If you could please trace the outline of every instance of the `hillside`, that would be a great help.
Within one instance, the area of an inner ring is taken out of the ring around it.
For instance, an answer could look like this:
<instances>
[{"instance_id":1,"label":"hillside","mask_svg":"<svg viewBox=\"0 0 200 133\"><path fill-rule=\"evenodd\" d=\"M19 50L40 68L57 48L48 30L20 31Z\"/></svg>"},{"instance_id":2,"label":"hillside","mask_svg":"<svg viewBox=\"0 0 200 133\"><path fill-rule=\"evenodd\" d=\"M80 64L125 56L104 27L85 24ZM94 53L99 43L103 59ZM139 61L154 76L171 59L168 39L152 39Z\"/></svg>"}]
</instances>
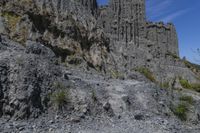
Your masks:
<instances>
[{"instance_id":1,"label":"hillside","mask_svg":"<svg viewBox=\"0 0 200 133\"><path fill-rule=\"evenodd\" d=\"M162 22L148 22L146 19L145 0L110 0L109 5L98 7L96 0L0 0L0 132L19 132L23 133L30 132L69 132L74 133L78 132L85 133L149 133L155 132L162 133L200 133L200 83L199 66L183 60L179 58L178 41L176 30L173 24L165 24Z\"/></svg>"}]
</instances>

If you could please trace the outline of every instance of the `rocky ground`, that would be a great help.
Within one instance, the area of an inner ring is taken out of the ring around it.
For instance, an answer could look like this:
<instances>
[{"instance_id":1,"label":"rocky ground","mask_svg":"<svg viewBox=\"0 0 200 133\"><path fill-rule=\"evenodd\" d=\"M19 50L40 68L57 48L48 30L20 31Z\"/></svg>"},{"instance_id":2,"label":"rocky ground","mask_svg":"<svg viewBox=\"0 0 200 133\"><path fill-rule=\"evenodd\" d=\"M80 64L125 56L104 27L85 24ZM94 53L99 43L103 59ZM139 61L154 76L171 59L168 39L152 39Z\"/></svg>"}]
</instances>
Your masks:
<instances>
[{"instance_id":1,"label":"rocky ground","mask_svg":"<svg viewBox=\"0 0 200 133\"><path fill-rule=\"evenodd\" d=\"M73 110L63 110L63 112L58 113L54 113L50 111L48 113L44 113L37 118L33 118L26 120L19 120L15 121L3 118L0 119L0 132L19 132L23 133L36 132L49 132L64 133L68 132L75 133L120 133L122 132L131 133L196 133L200 132L199 123L192 123L193 120L183 122L173 115L168 105L171 99L166 95L167 91L156 87L148 83L141 82L133 80L123 80L111 79L107 80L98 75L94 76L90 74L86 74L82 75L82 73L77 71L68 77L70 81L74 82L74 92L83 94L79 97L80 103L81 101L88 110L79 110L77 114L76 108L81 108L81 103L76 105ZM97 101L93 101L91 107L87 107L88 106L83 99L85 99L88 97L92 97L90 93L87 89L93 89L96 93L97 97ZM198 95L193 96L197 101L200 100L200 96ZM192 95L192 92L187 91L187 95ZM72 98L70 102L76 102ZM77 74L81 73L81 75ZM102 97L106 97L105 99Z\"/></svg>"}]
</instances>

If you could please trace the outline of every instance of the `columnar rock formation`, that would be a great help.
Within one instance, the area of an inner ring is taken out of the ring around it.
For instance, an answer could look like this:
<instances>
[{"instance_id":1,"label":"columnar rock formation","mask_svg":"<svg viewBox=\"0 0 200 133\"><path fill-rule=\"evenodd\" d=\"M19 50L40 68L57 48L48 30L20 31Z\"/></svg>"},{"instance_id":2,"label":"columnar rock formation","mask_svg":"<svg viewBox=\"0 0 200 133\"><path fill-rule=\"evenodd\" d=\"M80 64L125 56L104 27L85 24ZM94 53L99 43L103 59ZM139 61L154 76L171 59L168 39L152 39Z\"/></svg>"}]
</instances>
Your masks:
<instances>
[{"instance_id":1,"label":"columnar rock formation","mask_svg":"<svg viewBox=\"0 0 200 133\"><path fill-rule=\"evenodd\" d=\"M172 23L165 24L162 22L149 22L146 18L145 4L145 0L110 0L108 5L100 7L99 10L98 23L99 27L103 28L105 33L110 39L110 48L113 53L114 59L116 63L115 65L116 69L121 69L125 71L140 67L147 67L156 74L158 80L164 77L164 79L171 79L177 76L183 76L187 78L192 81L196 79L194 75L190 73L189 69L186 69L184 63L178 59L179 55L178 40L175 27ZM190 75L188 77L185 75Z\"/></svg>"},{"instance_id":2,"label":"columnar rock formation","mask_svg":"<svg viewBox=\"0 0 200 133\"><path fill-rule=\"evenodd\" d=\"M179 55L178 52L178 43L175 29L173 25L174 24L168 24L166 25L162 23L155 23L147 22L146 18L145 7L145 0L110 0L109 5L105 7L101 7L100 11L100 15L99 22L105 30L105 32L109 34L111 38L112 39L116 41L123 41L127 43L129 42L133 42L133 45L139 47L140 43L138 38L150 40L156 43L155 45L159 46L162 49L166 52L168 51L177 55Z\"/></svg>"},{"instance_id":3,"label":"columnar rock formation","mask_svg":"<svg viewBox=\"0 0 200 133\"><path fill-rule=\"evenodd\" d=\"M82 5L86 7L87 10L91 11L92 14L96 16L97 14L97 7L98 9L97 1L95 0L78 0Z\"/></svg>"},{"instance_id":4,"label":"columnar rock formation","mask_svg":"<svg viewBox=\"0 0 200 133\"><path fill-rule=\"evenodd\" d=\"M144 36L144 32L140 29L144 28L143 26L145 22L145 4L144 0L142 1L122 0L111 0L108 7L103 7L103 9L100 9L100 22L106 32L112 35L113 39L118 40L123 40L127 42L132 41L136 41L136 35L138 38L141 34L142 35Z\"/></svg>"},{"instance_id":5,"label":"columnar rock formation","mask_svg":"<svg viewBox=\"0 0 200 133\"><path fill-rule=\"evenodd\" d=\"M172 75L169 76L173 77L181 74L184 72L174 69L185 67L182 61L178 60L175 57L179 56L178 41L175 28L173 24L156 23L148 22L146 18L145 4L145 0L110 0L108 6L98 7L96 0L0 0L0 33L6 34L13 40L25 45L27 40L35 41L39 42L52 49L61 60L62 62L77 63L81 68L85 68L89 66L98 70L104 70L106 73L112 70L120 71L126 74L127 73L134 68L141 67L147 67L153 71L158 77L168 77L166 72L171 71Z\"/></svg>"},{"instance_id":6,"label":"columnar rock formation","mask_svg":"<svg viewBox=\"0 0 200 133\"><path fill-rule=\"evenodd\" d=\"M149 40L156 42L157 46L158 44L161 49L162 49L164 53L169 52L174 54L178 56L179 55L178 46L178 40L175 28L173 24L169 23L165 25L165 24L161 22L159 23L154 23L148 22L146 25L147 32L146 34L146 38Z\"/></svg>"}]
</instances>

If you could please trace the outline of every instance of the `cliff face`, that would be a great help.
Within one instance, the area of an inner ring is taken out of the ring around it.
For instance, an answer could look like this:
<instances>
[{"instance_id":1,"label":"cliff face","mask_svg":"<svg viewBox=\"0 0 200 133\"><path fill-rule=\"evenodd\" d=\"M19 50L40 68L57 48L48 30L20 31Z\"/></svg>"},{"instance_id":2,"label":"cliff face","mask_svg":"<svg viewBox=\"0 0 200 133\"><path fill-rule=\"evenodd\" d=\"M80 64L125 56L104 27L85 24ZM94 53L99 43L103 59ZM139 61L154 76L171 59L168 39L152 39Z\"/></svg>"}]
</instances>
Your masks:
<instances>
[{"instance_id":1,"label":"cliff face","mask_svg":"<svg viewBox=\"0 0 200 133\"><path fill-rule=\"evenodd\" d=\"M190 70L187 69L182 61L175 57L179 57L178 39L175 27L172 23L165 24L162 22L149 22L146 18L145 4L145 0L110 0L109 5L100 7L99 10L98 25L103 28L105 33L110 39L110 48L113 53L116 64L117 69L121 69L123 71L134 69L140 67L146 67L150 69L154 72L158 80L159 80L163 77L168 80L174 77L183 76L187 78L192 81L196 81L196 78L193 74L191 75ZM190 76L185 76L189 74ZM169 72L170 74L166 74Z\"/></svg>"},{"instance_id":2,"label":"cliff face","mask_svg":"<svg viewBox=\"0 0 200 133\"><path fill-rule=\"evenodd\" d=\"M155 42L158 47L161 47L161 51L166 52L168 51L173 53L177 55L178 56L179 55L178 48L178 41L175 28L174 28L173 24L169 24L165 25L165 24L161 22L159 23L154 23L148 22L146 19L145 6L145 0L111 0L108 6L106 7L102 7L100 10L100 24L105 30L105 32L109 34L111 38L112 39L116 41L123 41L127 43L131 42L133 43L133 47L139 47L140 43L138 38L145 39Z\"/></svg>"},{"instance_id":3,"label":"cliff face","mask_svg":"<svg viewBox=\"0 0 200 133\"><path fill-rule=\"evenodd\" d=\"M16 41L25 46L27 40L39 42L52 49L64 64L65 63L70 66L75 64L76 66L84 69L93 68L97 70L103 71L108 74L114 70L124 73L125 76L138 67L146 67L155 73L156 78L159 80L164 76L166 80L182 75L192 81L196 81L196 77L186 68L183 62L179 59L178 40L175 28L172 24L165 24L161 22L155 23L146 21L145 0L110 0L108 6L98 7L96 0L24 0L2 0L0 3L0 33L8 35L11 39Z\"/></svg>"},{"instance_id":4,"label":"cliff face","mask_svg":"<svg viewBox=\"0 0 200 133\"><path fill-rule=\"evenodd\" d=\"M61 62L65 62L69 65L79 65L85 69L88 65L94 68L99 69L103 69L103 63L106 59L108 49L108 44L107 39L101 29L96 29L96 24L95 13L97 16L97 4L95 0L86 1L64 0L53 0L49 1L45 0L6 0L1 2L1 11L0 9L1 16L0 23L3 23L1 33L6 34L12 39L20 43L25 46L27 40L39 42L52 49L56 54L60 58Z\"/></svg>"},{"instance_id":5,"label":"cliff face","mask_svg":"<svg viewBox=\"0 0 200 133\"><path fill-rule=\"evenodd\" d=\"M97 1L95 0L78 0L82 5L86 7L86 9L90 11L94 16L97 16L97 12L98 8Z\"/></svg>"},{"instance_id":6,"label":"cliff face","mask_svg":"<svg viewBox=\"0 0 200 133\"><path fill-rule=\"evenodd\" d=\"M111 34L113 40L122 40L127 42L134 41L135 41L136 44L136 37L138 37L143 34L144 34L144 31L140 30L143 28L145 21L145 6L144 1L139 1L121 0L111 0L108 6L101 9L100 10L100 25L103 25L103 27L105 30L105 32Z\"/></svg>"},{"instance_id":7,"label":"cliff face","mask_svg":"<svg viewBox=\"0 0 200 133\"><path fill-rule=\"evenodd\" d=\"M156 42L156 43L161 49L162 53L165 53L170 52L178 56L179 56L178 39L177 37L176 30L173 24L170 23L165 25L165 24L161 22L159 23L155 23L147 22L146 25L146 30L147 28L146 34L146 38L151 41Z\"/></svg>"},{"instance_id":8,"label":"cliff face","mask_svg":"<svg viewBox=\"0 0 200 133\"><path fill-rule=\"evenodd\" d=\"M189 69L185 65L183 61L179 58L178 41L175 28L172 24L154 23L146 21L145 6L145 0L110 0L109 5L104 7L98 8L96 0L0 0L0 132L38 132L101 132L105 133L120 132L160 132L164 133L187 132L199 132L200 118L200 98L199 93L195 93L192 89L199 91L199 84L191 84L187 81L198 83L198 77ZM19 121L19 124L13 123L12 119L27 119L32 118L26 121ZM187 63L188 67L193 68L194 65ZM188 120L182 123L178 118ZM181 80L185 83L182 87L180 84ZM191 90L181 88L185 86Z\"/></svg>"}]
</instances>

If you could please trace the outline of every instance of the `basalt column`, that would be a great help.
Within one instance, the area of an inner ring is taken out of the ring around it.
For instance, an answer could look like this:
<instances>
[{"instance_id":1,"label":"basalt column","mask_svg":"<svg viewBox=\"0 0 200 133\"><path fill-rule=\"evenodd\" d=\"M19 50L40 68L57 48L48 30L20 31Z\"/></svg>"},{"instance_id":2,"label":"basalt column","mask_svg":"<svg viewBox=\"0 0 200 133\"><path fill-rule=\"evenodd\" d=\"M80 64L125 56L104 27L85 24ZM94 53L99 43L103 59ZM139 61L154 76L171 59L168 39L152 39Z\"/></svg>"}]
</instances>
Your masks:
<instances>
[{"instance_id":1,"label":"basalt column","mask_svg":"<svg viewBox=\"0 0 200 133\"><path fill-rule=\"evenodd\" d=\"M123 41L127 43L133 41L135 42L135 44L139 45L139 37L143 37L146 35L145 26L146 19L145 10L145 0L110 0L109 5L106 7L100 9L100 15L101 19L100 22L102 26L105 30L105 32L110 34L112 39L113 39L117 41ZM106 26L109 25L108 27Z\"/></svg>"},{"instance_id":2,"label":"basalt column","mask_svg":"<svg viewBox=\"0 0 200 133\"><path fill-rule=\"evenodd\" d=\"M97 7L98 9L97 1L95 0L77 0L84 6L85 6L87 10L91 11L91 12L95 17L97 14Z\"/></svg>"}]
</instances>

